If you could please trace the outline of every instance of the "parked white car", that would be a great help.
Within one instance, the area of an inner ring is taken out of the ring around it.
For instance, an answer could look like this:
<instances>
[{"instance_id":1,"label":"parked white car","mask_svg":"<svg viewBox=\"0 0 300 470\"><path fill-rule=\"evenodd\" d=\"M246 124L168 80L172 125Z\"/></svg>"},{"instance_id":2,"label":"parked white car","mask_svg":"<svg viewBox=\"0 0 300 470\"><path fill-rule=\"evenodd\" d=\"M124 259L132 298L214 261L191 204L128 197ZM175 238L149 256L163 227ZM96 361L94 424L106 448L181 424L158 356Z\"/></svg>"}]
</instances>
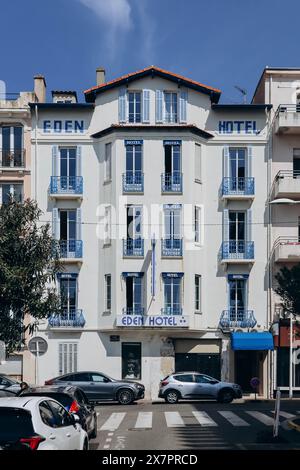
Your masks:
<instances>
[{"instance_id":1,"label":"parked white car","mask_svg":"<svg viewBox=\"0 0 300 470\"><path fill-rule=\"evenodd\" d=\"M83 430L81 426L77 421L77 417L70 414L58 401L45 397L26 397L6 398L0 398L0 449L49 450L88 450L89 444L87 433Z\"/></svg>"}]
</instances>

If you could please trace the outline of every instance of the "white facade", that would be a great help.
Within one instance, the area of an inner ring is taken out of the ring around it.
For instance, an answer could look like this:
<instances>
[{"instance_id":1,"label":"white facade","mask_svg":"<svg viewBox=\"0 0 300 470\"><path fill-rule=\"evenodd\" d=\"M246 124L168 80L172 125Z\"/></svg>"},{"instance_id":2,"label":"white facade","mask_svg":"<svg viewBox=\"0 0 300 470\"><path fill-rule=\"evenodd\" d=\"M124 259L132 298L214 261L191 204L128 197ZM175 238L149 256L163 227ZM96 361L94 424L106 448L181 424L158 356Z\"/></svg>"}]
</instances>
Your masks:
<instances>
[{"instance_id":1,"label":"white facade","mask_svg":"<svg viewBox=\"0 0 300 470\"><path fill-rule=\"evenodd\" d=\"M249 387L249 377L258 376L261 380L260 393L267 395L269 388L269 356L267 351L232 351L231 332L268 331L270 324L268 313L268 282L266 274L268 239L266 216L269 109L263 106L218 106L210 101L217 101L218 91L195 86L194 82L178 82L174 76L159 76L154 74L106 88L95 94L95 105L41 105L32 110L33 196L44 213L44 218L52 223L54 237L63 240L62 256L65 269L57 285L69 285L65 318L42 323L36 335L46 338L49 350L39 358L37 381L41 383L54 376L75 370L98 370L116 378L135 378L146 385L146 398L156 398L160 380L177 368L197 368L226 380L245 382ZM128 236L127 227L131 223L133 235ZM153 238L155 242L155 256L153 252ZM111 292L106 285L110 280ZM243 365L247 361L248 373Z\"/></svg>"}]
</instances>

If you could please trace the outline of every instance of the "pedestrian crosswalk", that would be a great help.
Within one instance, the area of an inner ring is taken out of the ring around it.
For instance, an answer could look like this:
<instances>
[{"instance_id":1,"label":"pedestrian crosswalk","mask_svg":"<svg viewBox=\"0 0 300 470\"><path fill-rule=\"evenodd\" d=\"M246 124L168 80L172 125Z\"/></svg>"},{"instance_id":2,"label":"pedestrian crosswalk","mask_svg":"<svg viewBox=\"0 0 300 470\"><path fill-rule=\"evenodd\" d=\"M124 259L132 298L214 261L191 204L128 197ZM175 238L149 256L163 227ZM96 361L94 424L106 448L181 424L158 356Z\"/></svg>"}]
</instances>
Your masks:
<instances>
[{"instance_id":1,"label":"pedestrian crosswalk","mask_svg":"<svg viewBox=\"0 0 300 470\"><path fill-rule=\"evenodd\" d=\"M161 412L157 411L151 412L152 411L128 412L115 412L103 418L101 416L101 411L98 421L100 431L114 432L123 426L138 430L148 430L153 428L156 421L160 426L164 425L168 428L179 428L198 425L201 428L215 428L227 425L234 427L244 428L255 425L272 426L274 423L274 411L254 411L246 410L242 411L214 410L210 413L203 411L191 411L187 414L181 415L180 411L169 411ZM281 410L280 415L281 421L295 417L299 411L295 411L295 415ZM127 422L130 421L130 426Z\"/></svg>"}]
</instances>

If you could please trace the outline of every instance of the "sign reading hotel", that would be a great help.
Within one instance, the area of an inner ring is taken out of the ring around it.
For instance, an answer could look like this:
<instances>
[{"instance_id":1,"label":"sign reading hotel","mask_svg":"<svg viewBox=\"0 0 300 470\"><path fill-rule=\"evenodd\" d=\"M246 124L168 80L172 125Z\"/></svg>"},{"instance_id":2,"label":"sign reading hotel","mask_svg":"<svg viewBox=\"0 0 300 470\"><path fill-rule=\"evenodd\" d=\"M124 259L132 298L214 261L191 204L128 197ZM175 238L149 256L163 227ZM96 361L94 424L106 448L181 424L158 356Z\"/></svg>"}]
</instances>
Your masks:
<instances>
[{"instance_id":1,"label":"sign reading hotel","mask_svg":"<svg viewBox=\"0 0 300 470\"><path fill-rule=\"evenodd\" d=\"M233 121L219 121L219 133L222 134L257 134L261 131L257 130L257 126L256 121L248 120L242 121L244 120L235 120Z\"/></svg>"},{"instance_id":2,"label":"sign reading hotel","mask_svg":"<svg viewBox=\"0 0 300 470\"><path fill-rule=\"evenodd\" d=\"M82 120L44 120L43 123L43 132L45 133L52 134L50 133L61 134L65 133L68 134L73 134L84 133L85 126L84 125L84 121Z\"/></svg>"},{"instance_id":3,"label":"sign reading hotel","mask_svg":"<svg viewBox=\"0 0 300 470\"><path fill-rule=\"evenodd\" d=\"M147 327L158 328L167 327L171 328L182 327L188 327L189 325L188 316L178 315L155 315L151 316L135 315L117 315L117 326L126 327Z\"/></svg>"}]
</instances>

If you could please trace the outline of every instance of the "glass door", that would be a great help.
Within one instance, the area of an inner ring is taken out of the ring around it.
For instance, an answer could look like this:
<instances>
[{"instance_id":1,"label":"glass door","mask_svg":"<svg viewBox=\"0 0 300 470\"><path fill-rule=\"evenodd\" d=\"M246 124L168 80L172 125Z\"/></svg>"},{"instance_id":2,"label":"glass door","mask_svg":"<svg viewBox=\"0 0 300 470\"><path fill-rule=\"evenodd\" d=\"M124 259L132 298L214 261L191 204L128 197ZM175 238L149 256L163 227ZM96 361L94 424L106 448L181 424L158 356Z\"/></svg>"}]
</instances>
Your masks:
<instances>
[{"instance_id":1,"label":"glass door","mask_svg":"<svg viewBox=\"0 0 300 470\"><path fill-rule=\"evenodd\" d=\"M76 148L60 148L60 166L61 188L64 190L75 190L76 186L77 165L76 164Z\"/></svg>"},{"instance_id":2,"label":"glass door","mask_svg":"<svg viewBox=\"0 0 300 470\"><path fill-rule=\"evenodd\" d=\"M246 153L244 148L229 148L229 163L230 191L239 191L244 192L245 188L246 164L245 162L246 158Z\"/></svg>"},{"instance_id":3,"label":"glass door","mask_svg":"<svg viewBox=\"0 0 300 470\"><path fill-rule=\"evenodd\" d=\"M229 253L243 254L245 250L246 228L246 213L238 211L229 211Z\"/></svg>"},{"instance_id":4,"label":"glass door","mask_svg":"<svg viewBox=\"0 0 300 470\"><path fill-rule=\"evenodd\" d=\"M181 209L177 208L171 209L164 209L164 218L165 244L166 248L170 249L175 248L179 248L181 237Z\"/></svg>"},{"instance_id":5,"label":"glass door","mask_svg":"<svg viewBox=\"0 0 300 470\"><path fill-rule=\"evenodd\" d=\"M142 277L137 277L130 276L126 278L126 314L135 314L140 315L143 313L142 306Z\"/></svg>"},{"instance_id":6,"label":"glass door","mask_svg":"<svg viewBox=\"0 0 300 470\"><path fill-rule=\"evenodd\" d=\"M75 256L76 248L76 210L60 210L60 235L61 257L67 257L71 255Z\"/></svg>"},{"instance_id":7,"label":"glass door","mask_svg":"<svg viewBox=\"0 0 300 470\"><path fill-rule=\"evenodd\" d=\"M181 314L181 278L164 278L164 314L168 314L172 315Z\"/></svg>"},{"instance_id":8,"label":"glass door","mask_svg":"<svg viewBox=\"0 0 300 470\"><path fill-rule=\"evenodd\" d=\"M64 311L64 315L65 319L74 319L76 313L77 299L77 279L60 279L60 292L62 300L62 307Z\"/></svg>"},{"instance_id":9,"label":"glass door","mask_svg":"<svg viewBox=\"0 0 300 470\"><path fill-rule=\"evenodd\" d=\"M246 305L246 279L234 279L229 281L229 299L230 321L235 322L242 321L245 313Z\"/></svg>"}]
</instances>

